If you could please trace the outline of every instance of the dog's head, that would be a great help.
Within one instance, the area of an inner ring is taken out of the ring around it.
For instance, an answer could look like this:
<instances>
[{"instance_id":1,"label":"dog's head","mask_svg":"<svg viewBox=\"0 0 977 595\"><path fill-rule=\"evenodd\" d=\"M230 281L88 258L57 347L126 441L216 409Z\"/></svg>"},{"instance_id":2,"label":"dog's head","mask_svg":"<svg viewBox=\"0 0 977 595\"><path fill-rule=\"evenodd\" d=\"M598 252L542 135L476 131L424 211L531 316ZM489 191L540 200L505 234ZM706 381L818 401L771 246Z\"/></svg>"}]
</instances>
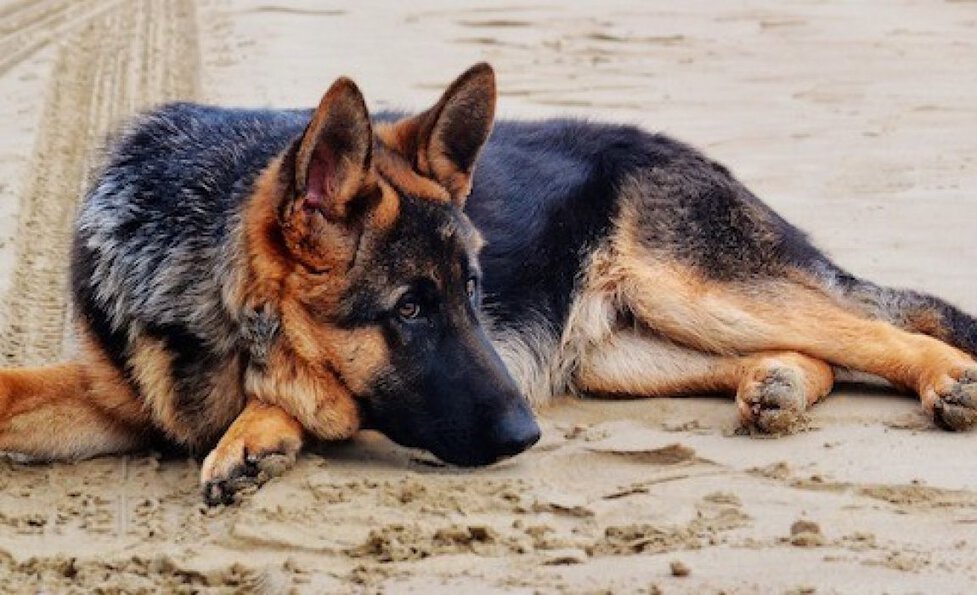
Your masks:
<instances>
[{"instance_id":1,"label":"dog's head","mask_svg":"<svg viewBox=\"0 0 977 595\"><path fill-rule=\"evenodd\" d=\"M317 434L341 436L361 427L378 429L402 445L424 448L449 463L464 465L487 464L522 451L537 441L540 433L529 406L493 348L479 319L482 280L477 258L483 240L463 211L477 157L492 128L495 99L495 77L489 65L480 63L459 77L432 108L416 116L373 126L361 93L352 81L340 78L326 93L303 134L262 180L259 201L274 207L251 215L248 233L254 283L265 287L280 314L278 340L264 379L251 388L271 399L291 398L290 409L305 407L309 413L302 423L316 423ZM271 380L284 366L294 378ZM274 390L310 393L288 397L270 394ZM322 416L335 418L334 428L321 425Z\"/></svg>"}]
</instances>

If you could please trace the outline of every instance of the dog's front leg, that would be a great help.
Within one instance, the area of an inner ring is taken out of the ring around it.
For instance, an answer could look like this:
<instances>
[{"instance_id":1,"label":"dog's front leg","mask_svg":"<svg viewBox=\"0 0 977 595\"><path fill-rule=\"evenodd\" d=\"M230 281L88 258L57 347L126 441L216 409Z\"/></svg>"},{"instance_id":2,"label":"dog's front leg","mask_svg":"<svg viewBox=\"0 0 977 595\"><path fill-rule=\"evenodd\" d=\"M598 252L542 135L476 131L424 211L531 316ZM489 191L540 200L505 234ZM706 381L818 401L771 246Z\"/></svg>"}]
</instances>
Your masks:
<instances>
[{"instance_id":1,"label":"dog's front leg","mask_svg":"<svg viewBox=\"0 0 977 595\"><path fill-rule=\"evenodd\" d=\"M300 423L279 406L268 404L252 398L204 461L201 472L201 484L205 501L211 505L232 503L235 492L245 486L259 484L287 469L292 464L303 443L304 431Z\"/></svg>"},{"instance_id":2,"label":"dog's front leg","mask_svg":"<svg viewBox=\"0 0 977 595\"><path fill-rule=\"evenodd\" d=\"M359 411L352 389L328 366L308 364L312 361L330 361L323 354L298 353L292 341L286 339L280 329L281 313L255 299L259 305L247 308L241 330L249 345L249 362L241 389L248 396L246 405L205 460L200 474L204 498L209 504L230 503L235 492L248 485L260 484L283 471L294 462L306 436L324 440L349 439L360 427ZM312 342L317 346L326 342Z\"/></svg>"},{"instance_id":3,"label":"dog's front leg","mask_svg":"<svg viewBox=\"0 0 977 595\"><path fill-rule=\"evenodd\" d=\"M230 503L235 492L248 485L260 484L281 473L293 463L306 436L327 440L348 439L357 431L360 425L359 412L351 391L331 372L307 365L281 342L264 352L252 354L252 365L246 370L243 390L248 396L247 404L205 460L200 474L204 498L209 504Z\"/></svg>"}]
</instances>

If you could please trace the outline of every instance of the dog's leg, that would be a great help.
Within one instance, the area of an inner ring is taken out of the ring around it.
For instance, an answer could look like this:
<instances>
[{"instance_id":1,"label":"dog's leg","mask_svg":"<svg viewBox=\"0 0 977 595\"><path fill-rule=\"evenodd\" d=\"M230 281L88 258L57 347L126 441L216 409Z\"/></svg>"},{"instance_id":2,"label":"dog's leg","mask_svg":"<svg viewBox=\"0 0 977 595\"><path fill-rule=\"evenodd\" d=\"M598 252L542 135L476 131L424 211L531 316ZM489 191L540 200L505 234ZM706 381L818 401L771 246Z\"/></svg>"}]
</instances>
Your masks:
<instances>
[{"instance_id":1,"label":"dog's leg","mask_svg":"<svg viewBox=\"0 0 977 595\"><path fill-rule=\"evenodd\" d=\"M717 392L731 392L736 390L744 373L743 366L746 361L742 358L717 356L677 345L666 340L646 335L636 330L614 331L600 343L589 347L581 357L572 382L577 389L606 397L664 397Z\"/></svg>"},{"instance_id":2,"label":"dog's leg","mask_svg":"<svg viewBox=\"0 0 977 595\"><path fill-rule=\"evenodd\" d=\"M205 500L210 504L231 503L235 491L248 484L259 484L280 473L293 463L303 443L303 430L299 422L279 407L252 399L227 430L217 445L204 460L201 472L201 483Z\"/></svg>"},{"instance_id":3,"label":"dog's leg","mask_svg":"<svg viewBox=\"0 0 977 595\"><path fill-rule=\"evenodd\" d=\"M77 459L127 451L143 446L146 438L143 430L150 425L139 404L128 387L108 363L96 361L80 361L37 368L0 370L0 452L15 454L38 460Z\"/></svg>"},{"instance_id":4,"label":"dog's leg","mask_svg":"<svg viewBox=\"0 0 977 595\"><path fill-rule=\"evenodd\" d=\"M705 351L727 354L778 351L795 351L837 366L870 373L919 393L924 409L931 414L938 425L950 429L966 429L977 423L977 362L966 353L933 337L909 332L842 306L800 270L794 278L755 280L745 283L712 281L677 263L656 263L652 258L623 255L615 264L614 285L621 302L642 324L679 343Z\"/></svg>"},{"instance_id":5,"label":"dog's leg","mask_svg":"<svg viewBox=\"0 0 977 595\"><path fill-rule=\"evenodd\" d=\"M578 390L608 396L655 397L675 396L709 392L734 393L743 425L774 433L790 431L805 409L827 395L833 384L834 377L830 366L823 362L792 352L728 356L710 354L677 345L638 330L620 330L613 333L598 345L591 346L581 358L573 382Z\"/></svg>"}]
</instances>

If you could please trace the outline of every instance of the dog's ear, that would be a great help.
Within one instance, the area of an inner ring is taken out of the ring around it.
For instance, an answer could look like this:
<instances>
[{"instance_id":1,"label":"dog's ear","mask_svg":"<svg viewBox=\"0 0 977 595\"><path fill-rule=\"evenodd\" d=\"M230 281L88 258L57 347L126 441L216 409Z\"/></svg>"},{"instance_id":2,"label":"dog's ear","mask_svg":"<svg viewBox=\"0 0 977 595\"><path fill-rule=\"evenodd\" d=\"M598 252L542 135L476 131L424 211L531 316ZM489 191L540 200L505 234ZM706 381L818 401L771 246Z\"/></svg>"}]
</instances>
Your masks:
<instances>
[{"instance_id":1,"label":"dog's ear","mask_svg":"<svg viewBox=\"0 0 977 595\"><path fill-rule=\"evenodd\" d=\"M371 166L373 140L370 119L362 94L351 80L341 77L326 92L301 137L284 156L279 178L285 191L278 208L278 223L290 254L307 266L320 271L345 267L353 257L362 226L361 215L366 212L377 193L376 179Z\"/></svg>"},{"instance_id":2,"label":"dog's ear","mask_svg":"<svg viewBox=\"0 0 977 595\"><path fill-rule=\"evenodd\" d=\"M299 142L293 157L294 195L288 209L291 214L299 210L320 212L328 221L337 222L345 220L349 214L350 203L359 196L370 177L372 146L372 133L369 115L363 96L352 80L342 77L335 81L322 98Z\"/></svg>"},{"instance_id":3,"label":"dog's ear","mask_svg":"<svg viewBox=\"0 0 977 595\"><path fill-rule=\"evenodd\" d=\"M395 125L395 136L406 158L411 159L419 172L436 180L447 189L453 200L460 208L471 190L471 179L475 162L482 147L489 137L493 126L496 98L496 87L494 71L488 63L479 63L470 68L452 83L433 107L420 114Z\"/></svg>"}]
</instances>

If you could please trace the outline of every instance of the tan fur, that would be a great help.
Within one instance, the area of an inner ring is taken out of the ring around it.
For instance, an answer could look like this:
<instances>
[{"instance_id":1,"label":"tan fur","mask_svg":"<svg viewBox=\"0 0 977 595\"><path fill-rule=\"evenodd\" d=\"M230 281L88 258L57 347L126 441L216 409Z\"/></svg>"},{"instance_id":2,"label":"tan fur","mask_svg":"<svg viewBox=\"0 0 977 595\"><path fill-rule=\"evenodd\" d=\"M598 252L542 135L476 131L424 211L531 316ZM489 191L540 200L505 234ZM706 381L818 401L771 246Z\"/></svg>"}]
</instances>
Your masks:
<instances>
[{"instance_id":1,"label":"tan fur","mask_svg":"<svg viewBox=\"0 0 977 595\"><path fill-rule=\"evenodd\" d=\"M583 354L573 382L583 391L612 397L655 396L677 396L707 392L735 391L743 377L746 360L735 357L720 357L680 346L640 330L628 329L614 332L602 342L592 346Z\"/></svg>"},{"instance_id":2,"label":"tan fur","mask_svg":"<svg viewBox=\"0 0 977 595\"><path fill-rule=\"evenodd\" d=\"M395 222L399 216L400 212L400 199L397 191L382 179L378 183L381 191L380 202L376 207L369 215L370 222L367 224L374 229L381 230L389 229Z\"/></svg>"},{"instance_id":3,"label":"tan fur","mask_svg":"<svg viewBox=\"0 0 977 595\"><path fill-rule=\"evenodd\" d=\"M827 363L793 352L728 355L712 354L678 345L641 328L628 328L611 332L601 343L591 345L582 355L573 382L578 390L606 397L669 397L708 393L735 394L742 424L746 426L758 425L766 431L788 431L804 410L827 395L834 384L833 370ZM770 383L775 381L784 385L771 388Z\"/></svg>"},{"instance_id":4,"label":"tan fur","mask_svg":"<svg viewBox=\"0 0 977 595\"><path fill-rule=\"evenodd\" d=\"M825 396L833 385L833 373L830 366L823 362L794 352L768 353L734 356L711 354L681 346L639 330L629 329L613 332L604 343L594 346L583 358L574 380L580 389L610 397L657 396L677 396L715 392L743 392L748 384L764 380L773 369L790 367L799 370L804 377L803 394L807 405L812 405Z\"/></svg>"},{"instance_id":5,"label":"tan fur","mask_svg":"<svg viewBox=\"0 0 977 595\"><path fill-rule=\"evenodd\" d=\"M408 149L402 145L398 144L402 132L398 133L398 124L381 124L376 127L375 133L380 141L377 145L374 153L376 166L379 173L393 188L404 194L418 198L432 201L446 203L451 200L451 196L446 188L430 178L420 175L407 160L404 155Z\"/></svg>"},{"instance_id":6,"label":"tan fur","mask_svg":"<svg viewBox=\"0 0 977 595\"><path fill-rule=\"evenodd\" d=\"M674 342L701 351L726 355L776 351L798 352L832 364L873 374L920 393L926 408L931 410L939 393L960 376L974 361L966 354L934 338L904 331L888 323L863 317L843 307L813 284L790 279L767 280L753 284L712 282L666 255L650 252L639 242L640 232L628 225L633 219L625 210L607 256L594 264L589 276L589 287L612 296L624 309L633 313L641 324Z\"/></svg>"},{"instance_id":7,"label":"tan fur","mask_svg":"<svg viewBox=\"0 0 977 595\"><path fill-rule=\"evenodd\" d=\"M87 330L80 327L79 340L81 355L78 361L29 369L0 369L0 452L13 452L30 457L45 459L87 458L99 454L128 451L144 444L143 430L149 423L148 415L114 367L88 337Z\"/></svg>"},{"instance_id":8,"label":"tan fur","mask_svg":"<svg viewBox=\"0 0 977 595\"><path fill-rule=\"evenodd\" d=\"M245 280L233 297L241 301L234 304L241 309L253 306L257 303L279 299L283 279L294 267L285 244L278 222L277 210L283 191L279 179L282 160L277 157L256 181L254 194L246 206L243 218L244 226L245 262L242 267L247 273Z\"/></svg>"},{"instance_id":9,"label":"tan fur","mask_svg":"<svg viewBox=\"0 0 977 595\"><path fill-rule=\"evenodd\" d=\"M133 380L137 384L154 419L172 436L178 440L185 442L193 439L193 428L183 424L175 410L175 395L171 365L171 358L161 341L143 336L135 340L129 361Z\"/></svg>"},{"instance_id":10,"label":"tan fur","mask_svg":"<svg viewBox=\"0 0 977 595\"><path fill-rule=\"evenodd\" d=\"M703 284L686 270L669 267L647 266L638 271L633 270L624 298L646 324L679 342L702 350L719 353L770 351L798 351L843 367L856 369L880 376L898 385L923 393L934 386L939 378L956 367L968 365L972 361L966 354L931 337L908 333L888 323L859 317L839 307L823 294L787 283L771 283L765 296L753 296L749 288Z\"/></svg>"},{"instance_id":11,"label":"tan fur","mask_svg":"<svg viewBox=\"0 0 977 595\"><path fill-rule=\"evenodd\" d=\"M201 483L206 484L210 482L230 478L241 472L242 468L272 454L278 454L293 460L303 443L303 428L299 422L279 407L251 399L230 426L218 444L204 460L201 470Z\"/></svg>"},{"instance_id":12,"label":"tan fur","mask_svg":"<svg viewBox=\"0 0 977 595\"><path fill-rule=\"evenodd\" d=\"M352 436L359 428L359 418L353 395L334 373L322 370L299 359L284 345L279 345L270 355L267 369L249 369L245 376L245 389L248 394L267 403L277 405L294 417L311 433L322 439L343 439Z\"/></svg>"},{"instance_id":13,"label":"tan fur","mask_svg":"<svg viewBox=\"0 0 977 595\"><path fill-rule=\"evenodd\" d=\"M381 150L377 152L379 171L394 186L406 194L439 202L457 201L461 205L471 190L471 173L459 171L452 161L443 156L443 148L432 149L429 145L430 139L421 135L430 133L426 122L433 114L424 114L391 124L379 125L376 132Z\"/></svg>"},{"instance_id":14,"label":"tan fur","mask_svg":"<svg viewBox=\"0 0 977 595\"><path fill-rule=\"evenodd\" d=\"M327 272L340 269L349 263L356 251L358 236L345 229L345 224L331 222L323 212L297 207L281 224L279 228L284 240L284 244L291 256L312 271Z\"/></svg>"}]
</instances>

